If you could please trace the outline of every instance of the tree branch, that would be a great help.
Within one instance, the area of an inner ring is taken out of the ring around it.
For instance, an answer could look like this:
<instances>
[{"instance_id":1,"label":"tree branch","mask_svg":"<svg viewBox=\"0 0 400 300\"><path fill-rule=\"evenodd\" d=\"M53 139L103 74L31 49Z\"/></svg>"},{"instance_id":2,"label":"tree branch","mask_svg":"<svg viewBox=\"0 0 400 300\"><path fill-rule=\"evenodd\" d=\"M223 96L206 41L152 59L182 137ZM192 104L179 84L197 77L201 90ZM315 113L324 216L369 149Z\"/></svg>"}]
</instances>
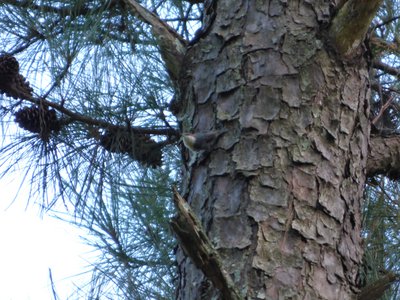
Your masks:
<instances>
[{"instance_id":1,"label":"tree branch","mask_svg":"<svg viewBox=\"0 0 400 300\"><path fill-rule=\"evenodd\" d=\"M172 80L176 81L178 79L184 55L186 51L187 42L171 27L156 15L145 8L135 1L133 0L123 0L131 9L136 16L144 22L150 25L154 34L158 41L162 57L166 65L167 70Z\"/></svg>"},{"instance_id":2,"label":"tree branch","mask_svg":"<svg viewBox=\"0 0 400 300\"><path fill-rule=\"evenodd\" d=\"M91 8L78 2L77 4L68 6L59 7L56 5L52 6L52 5L39 4L41 5L34 4L31 0L25 0L21 1L15 0L2 0L1 4L13 5L12 6L26 9L30 9L39 11L47 13L51 13L59 15L61 17L69 16L74 18L78 16L83 16L88 14L92 14L98 10L100 10L103 4L96 8ZM110 8L116 5L116 0L111 0L105 5Z\"/></svg>"},{"instance_id":3,"label":"tree branch","mask_svg":"<svg viewBox=\"0 0 400 300\"><path fill-rule=\"evenodd\" d=\"M69 117L68 123L75 121L81 122L90 125L108 129L112 128L117 129L121 127L99 119L92 118L70 110L64 107L63 104L54 103L45 99L53 87L42 97L33 95L33 90L23 76L19 72L19 62L11 55L6 53L1 55L0 56L0 94L4 94L15 99L21 99L32 103L41 106L51 107ZM129 127L130 131L134 133L145 134L166 135L170 137L175 136L179 136L179 132L171 127L162 129L156 128ZM59 76L64 76L72 62L72 58L70 58L67 63L64 69ZM58 80L54 83L58 85ZM161 118L165 121L165 117Z\"/></svg>"},{"instance_id":4,"label":"tree branch","mask_svg":"<svg viewBox=\"0 0 400 300\"><path fill-rule=\"evenodd\" d=\"M81 15L85 15L94 12L87 7L80 5L63 7L59 7L48 5L43 4L39 5L33 3L29 0L22 1L12 0L3 0L1 4L5 4L20 8L34 10L43 12L48 13L56 14L62 17L70 16L74 18Z\"/></svg>"},{"instance_id":5,"label":"tree branch","mask_svg":"<svg viewBox=\"0 0 400 300\"><path fill-rule=\"evenodd\" d=\"M374 57L377 57L381 55L386 52L392 53L396 53L396 54L400 53L400 47L399 42L397 39L393 42L390 42L383 39L375 35L372 35L369 40L370 46Z\"/></svg>"},{"instance_id":6,"label":"tree branch","mask_svg":"<svg viewBox=\"0 0 400 300\"><path fill-rule=\"evenodd\" d=\"M382 22L373 26L373 30L377 28L383 27L384 26L399 19L400 17L400 16L394 16L396 17L392 17L386 20L385 20Z\"/></svg>"},{"instance_id":7,"label":"tree branch","mask_svg":"<svg viewBox=\"0 0 400 300\"><path fill-rule=\"evenodd\" d=\"M376 60L374 60L372 64L374 68L381 70L388 74L397 77L399 80L400 78L400 69L395 68L383 63L383 62Z\"/></svg>"},{"instance_id":8,"label":"tree branch","mask_svg":"<svg viewBox=\"0 0 400 300\"><path fill-rule=\"evenodd\" d=\"M95 126L106 129L109 128L122 129L127 127L125 126L119 126L103 120L92 118L88 116L72 111L66 108L60 104L49 101L39 97L30 97L23 100L27 101L37 105L44 105L55 109L60 112L69 117L68 124L74 122L80 122L89 125ZM128 128L134 133L143 134L148 134L170 136L178 136L180 135L178 131L172 128L163 128L133 127Z\"/></svg>"},{"instance_id":9,"label":"tree branch","mask_svg":"<svg viewBox=\"0 0 400 300\"><path fill-rule=\"evenodd\" d=\"M197 218L184 198L183 198L174 187L174 201L178 211L178 215L171 221L171 225L179 240L181 246L185 252L192 260L197 267L213 282L214 286L220 290L222 295L222 299L227 300L238 300L242 299L230 276L223 267L219 254L214 248L208 238L200 222Z\"/></svg>"},{"instance_id":10,"label":"tree branch","mask_svg":"<svg viewBox=\"0 0 400 300\"><path fill-rule=\"evenodd\" d=\"M391 272L390 272L380 279L370 284L363 288L357 299L358 300L377 300L381 298L386 290L389 289L391 284L395 281L400 279L397 275Z\"/></svg>"},{"instance_id":11,"label":"tree branch","mask_svg":"<svg viewBox=\"0 0 400 300\"><path fill-rule=\"evenodd\" d=\"M26 79L19 73L19 63L12 55L5 53L0 56L0 94L4 94L15 99L20 99L22 100L10 106L14 108L21 105L24 100L30 102L36 105L29 107L23 107L14 113L16 123L25 130L37 134L42 141L47 142L52 132L57 132L61 129L76 121L84 123L91 126L87 129L91 137L96 139L103 148L110 152L117 153L126 153L133 159L146 166L150 166L154 168L162 165L162 148L167 145L172 144L178 141L180 137L179 132L171 127L167 128L154 128L132 127L127 119L125 126L117 125L101 120L95 119L69 110L63 106L63 104L54 103L45 99L47 92L44 97L34 96L33 91ZM166 135L167 139L158 142L150 138L149 134L158 135ZM69 60L60 76L66 73L71 62ZM57 117L56 110L67 116L60 119ZM98 127L105 128L104 133L100 134ZM3 108L7 112L14 110L11 108ZM54 110L48 110L50 106ZM59 82L56 80L55 85ZM55 86L53 85L50 90Z\"/></svg>"},{"instance_id":12,"label":"tree branch","mask_svg":"<svg viewBox=\"0 0 400 300\"><path fill-rule=\"evenodd\" d=\"M400 136L383 137L381 136L371 136L370 145L370 149L367 164L367 176L372 177L376 175L383 174L391 179L396 180L400 179Z\"/></svg>"},{"instance_id":13,"label":"tree branch","mask_svg":"<svg viewBox=\"0 0 400 300\"><path fill-rule=\"evenodd\" d=\"M329 31L329 36L335 47L340 54L344 56L351 56L353 53L363 41L367 32L369 26L379 7L383 0L358 1L360 0L348 0L339 10L337 14L333 19Z\"/></svg>"}]
</instances>

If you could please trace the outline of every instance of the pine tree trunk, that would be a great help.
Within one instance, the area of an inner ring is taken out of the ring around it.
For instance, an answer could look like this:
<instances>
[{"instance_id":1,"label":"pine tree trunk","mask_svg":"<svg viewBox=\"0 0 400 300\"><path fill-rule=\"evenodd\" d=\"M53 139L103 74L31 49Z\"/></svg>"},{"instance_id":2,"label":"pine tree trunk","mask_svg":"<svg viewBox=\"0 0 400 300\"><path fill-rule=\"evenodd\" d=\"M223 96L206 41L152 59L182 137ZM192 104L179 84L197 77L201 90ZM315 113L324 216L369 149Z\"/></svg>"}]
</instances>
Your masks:
<instances>
[{"instance_id":1,"label":"pine tree trunk","mask_svg":"<svg viewBox=\"0 0 400 300\"><path fill-rule=\"evenodd\" d=\"M186 56L185 69L180 82L181 98L180 117L184 131L200 132L221 128L228 129L209 153L186 153L187 162L184 177L183 194L201 220L211 241L221 254L224 264L245 299L353 299L358 291L358 271L362 256L360 232L360 207L364 186L369 130L368 111L369 89L367 62L361 54L350 61L345 61L336 55L326 41L324 32L332 15L328 1L244 1L219 0L206 11L206 15L211 21L209 30L193 45ZM177 299L220 299L218 292L180 250L178 258L180 273Z\"/></svg>"}]
</instances>

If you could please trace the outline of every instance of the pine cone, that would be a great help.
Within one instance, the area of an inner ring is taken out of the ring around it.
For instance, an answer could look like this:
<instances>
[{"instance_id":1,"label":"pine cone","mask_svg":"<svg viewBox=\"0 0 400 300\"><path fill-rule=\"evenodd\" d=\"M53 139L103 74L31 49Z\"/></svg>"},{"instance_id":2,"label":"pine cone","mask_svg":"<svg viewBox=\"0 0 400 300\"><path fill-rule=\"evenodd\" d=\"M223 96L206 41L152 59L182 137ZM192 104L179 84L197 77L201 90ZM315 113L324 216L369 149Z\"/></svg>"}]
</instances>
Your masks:
<instances>
[{"instance_id":1,"label":"pine cone","mask_svg":"<svg viewBox=\"0 0 400 300\"><path fill-rule=\"evenodd\" d=\"M146 166L150 166L153 168L155 168L162 165L162 153L161 148L158 143L153 140L147 135L141 134L137 134L135 139L134 148L130 156L134 159L140 162Z\"/></svg>"},{"instance_id":2,"label":"pine cone","mask_svg":"<svg viewBox=\"0 0 400 300\"><path fill-rule=\"evenodd\" d=\"M150 166L154 168L160 166L162 162L162 153L161 148L158 143L151 139L148 135L133 133L127 128L122 129L120 128L109 128L100 138L100 145L108 151L115 153L121 153L128 154L133 159L146 166Z\"/></svg>"},{"instance_id":3,"label":"pine cone","mask_svg":"<svg viewBox=\"0 0 400 300\"><path fill-rule=\"evenodd\" d=\"M40 115L39 108L34 106L30 107L25 107L21 109L14 114L15 118L15 122L17 122L21 128L22 128L31 132L38 133L40 133L41 129L40 124Z\"/></svg>"},{"instance_id":4,"label":"pine cone","mask_svg":"<svg viewBox=\"0 0 400 300\"><path fill-rule=\"evenodd\" d=\"M22 128L33 133L38 133L42 139L47 140L50 135L51 131L57 131L61 129L61 125L57 117L55 109L49 109L46 107L30 106L32 107L25 107L21 109L14 114L15 120L19 125Z\"/></svg>"},{"instance_id":5,"label":"pine cone","mask_svg":"<svg viewBox=\"0 0 400 300\"><path fill-rule=\"evenodd\" d=\"M19 64L17 60L12 55L8 54L4 54L0 55L0 81L8 80L13 77L19 73Z\"/></svg>"},{"instance_id":6,"label":"pine cone","mask_svg":"<svg viewBox=\"0 0 400 300\"><path fill-rule=\"evenodd\" d=\"M122 130L118 128L109 128L104 134L100 136L100 145L104 147L108 151L115 153L128 153L132 152L132 142L133 138L130 135L129 131L124 129Z\"/></svg>"},{"instance_id":7,"label":"pine cone","mask_svg":"<svg viewBox=\"0 0 400 300\"><path fill-rule=\"evenodd\" d=\"M10 97L23 99L28 99L32 97L32 93L33 91L29 84L23 76L19 74L19 64L17 60L12 56L8 54L0 55L0 93L3 93Z\"/></svg>"},{"instance_id":8,"label":"pine cone","mask_svg":"<svg viewBox=\"0 0 400 300\"><path fill-rule=\"evenodd\" d=\"M29 84L23 76L19 74L18 74L12 78L5 84L0 83L0 92L5 94L10 97L17 99L28 99L32 97L32 94L33 90L30 86Z\"/></svg>"}]
</instances>

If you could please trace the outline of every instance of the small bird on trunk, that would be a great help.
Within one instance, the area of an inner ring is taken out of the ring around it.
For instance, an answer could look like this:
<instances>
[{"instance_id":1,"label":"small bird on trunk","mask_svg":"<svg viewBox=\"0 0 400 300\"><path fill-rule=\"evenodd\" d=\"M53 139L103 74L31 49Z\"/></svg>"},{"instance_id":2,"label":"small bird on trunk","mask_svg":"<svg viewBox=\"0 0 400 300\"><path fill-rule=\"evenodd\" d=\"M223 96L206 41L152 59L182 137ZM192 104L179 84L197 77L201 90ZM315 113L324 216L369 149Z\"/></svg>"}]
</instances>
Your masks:
<instances>
[{"instance_id":1,"label":"small bird on trunk","mask_svg":"<svg viewBox=\"0 0 400 300\"><path fill-rule=\"evenodd\" d=\"M183 133L182 135L182 139L185 146L189 149L195 152L202 151L210 151L220 136L228 130L225 129L223 130L215 130L206 132L190 133Z\"/></svg>"}]
</instances>

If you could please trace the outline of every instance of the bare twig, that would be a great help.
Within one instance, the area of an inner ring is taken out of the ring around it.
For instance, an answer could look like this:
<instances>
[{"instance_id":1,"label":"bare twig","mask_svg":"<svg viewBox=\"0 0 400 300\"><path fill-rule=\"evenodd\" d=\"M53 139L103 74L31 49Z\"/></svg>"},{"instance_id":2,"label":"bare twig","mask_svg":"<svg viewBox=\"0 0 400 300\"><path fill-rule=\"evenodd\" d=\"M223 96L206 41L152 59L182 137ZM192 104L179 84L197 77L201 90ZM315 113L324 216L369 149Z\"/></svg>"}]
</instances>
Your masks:
<instances>
[{"instance_id":1,"label":"bare twig","mask_svg":"<svg viewBox=\"0 0 400 300\"><path fill-rule=\"evenodd\" d=\"M399 19L400 17L400 16L396 16L394 17L393 17L383 21L383 22L377 24L373 26L372 30L373 30L380 27L384 26Z\"/></svg>"},{"instance_id":2,"label":"bare twig","mask_svg":"<svg viewBox=\"0 0 400 300\"><path fill-rule=\"evenodd\" d=\"M166 65L167 70L172 80L176 81L179 76L184 55L186 51L187 42L171 27L163 21L155 14L145 8L134 0L123 0L130 8L135 15L144 22L150 25L154 34L158 41L162 57Z\"/></svg>"},{"instance_id":3,"label":"bare twig","mask_svg":"<svg viewBox=\"0 0 400 300\"><path fill-rule=\"evenodd\" d=\"M375 125L377 122L382 116L385 111L390 107L392 103L395 98L391 95L387 102L382 106L379 112L376 116L372 121L372 125L373 124Z\"/></svg>"}]
</instances>

